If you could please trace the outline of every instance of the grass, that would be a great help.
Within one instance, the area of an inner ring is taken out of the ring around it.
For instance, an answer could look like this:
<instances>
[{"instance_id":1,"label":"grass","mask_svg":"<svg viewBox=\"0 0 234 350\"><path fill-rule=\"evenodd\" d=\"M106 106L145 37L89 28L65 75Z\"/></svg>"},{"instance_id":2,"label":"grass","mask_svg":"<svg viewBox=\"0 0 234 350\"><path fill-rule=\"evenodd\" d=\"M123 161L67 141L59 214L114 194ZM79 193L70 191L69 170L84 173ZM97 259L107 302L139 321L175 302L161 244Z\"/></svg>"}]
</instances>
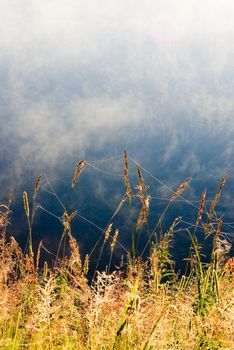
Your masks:
<instances>
[{"instance_id":1,"label":"grass","mask_svg":"<svg viewBox=\"0 0 234 350\"><path fill-rule=\"evenodd\" d=\"M115 213L119 211L124 203L134 198L139 201L141 208L132 234L133 248L127 254L127 264L122 264L112 272L110 268L119 233L117 229L112 233L112 222L108 222L103 232L101 250L92 280L88 280L87 276L91 257L87 255L82 262L78 244L72 234L71 223L77 212L68 213L65 208L61 219L64 227L59 247L67 240L71 254L60 257L60 248L53 265L48 267L47 261L40 269L40 255L43 243L33 250L33 222L38 206L36 202L37 193L43 184L42 174L36 181L31 208L27 193L23 192L23 200L29 232L28 244L24 253L14 238L7 235L7 229L11 218L10 203L0 205L0 349L64 349L121 350L134 349L138 350L165 349L234 349L234 258L229 258L230 245L222 233L222 217L217 219L214 211L227 177L223 177L207 214L205 210L205 201L206 191L203 192L193 231L188 230L191 244L185 275L176 274L170 251L175 229L182 218L176 218L166 232L162 232L162 221L166 211L173 201L184 192L191 179L186 179L173 193L166 208L152 230L148 221L150 197L139 164L137 168L139 183L132 190L128 175L128 158L126 150L124 156L124 180L126 191ZM209 262L204 262L201 244L198 240L197 231L199 224L203 224L204 240L212 234L213 246ZM110 247L110 259L106 271L99 271L98 266L104 248L108 243ZM148 240L140 255L137 250L135 243L146 226ZM76 185L79 176L87 162L79 161L72 180L72 188ZM143 259L141 255L145 250L149 252L148 259Z\"/></svg>"}]
</instances>

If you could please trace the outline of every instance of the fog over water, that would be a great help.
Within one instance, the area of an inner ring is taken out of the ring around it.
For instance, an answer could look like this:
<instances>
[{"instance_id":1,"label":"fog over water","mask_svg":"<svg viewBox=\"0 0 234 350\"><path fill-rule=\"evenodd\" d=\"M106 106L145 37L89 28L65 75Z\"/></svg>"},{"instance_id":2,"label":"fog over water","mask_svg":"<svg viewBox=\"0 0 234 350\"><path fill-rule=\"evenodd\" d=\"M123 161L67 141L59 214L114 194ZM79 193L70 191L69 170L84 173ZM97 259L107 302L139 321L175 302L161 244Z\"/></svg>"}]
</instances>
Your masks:
<instances>
[{"instance_id":1,"label":"fog over water","mask_svg":"<svg viewBox=\"0 0 234 350\"><path fill-rule=\"evenodd\" d=\"M174 190L188 175L193 177L192 183L183 195L197 207L203 190L207 186L207 200L211 200L223 174L229 175L217 210L217 216L224 214L224 223L234 222L234 117L234 5L232 0L217 2L206 0L153 1L123 0L64 1L60 0L41 1L0 0L0 143L1 147L0 164L0 198L5 199L10 188L14 191L14 212L17 219L13 220L11 229L22 241L26 231L22 208L21 192L25 190L32 192L34 181L38 174L45 172L66 207L70 210L75 210L101 227L105 226L118 204L124 191L122 175L123 162L121 157L126 146L130 156L138 162L155 177ZM45 212L39 211L36 219L35 240L43 239L51 250L59 239L62 229L61 223ZM158 218L171 194L169 190L143 171L153 197L151 219ZM101 233L77 217L74 230L80 232L79 243L86 251L96 241ZM177 201L173 204L165 219L165 224L177 215L182 215L185 221L195 222L196 208L190 204ZM62 210L55 197L42 190L38 199L43 206L56 215L62 215ZM74 191L69 187L75 164L81 159L85 159L101 171L87 165ZM115 223L124 231L131 223L127 206L120 211ZM186 240L185 232L179 232L181 238L176 247L177 252L182 251ZM230 224L222 228L229 233L229 239L233 240L234 225ZM122 234L121 241L128 247L129 239ZM130 160L130 174L135 172L134 162ZM129 178L134 184L138 180L134 174ZM135 205L132 215L140 208ZM106 162L102 159L116 157Z\"/></svg>"}]
</instances>

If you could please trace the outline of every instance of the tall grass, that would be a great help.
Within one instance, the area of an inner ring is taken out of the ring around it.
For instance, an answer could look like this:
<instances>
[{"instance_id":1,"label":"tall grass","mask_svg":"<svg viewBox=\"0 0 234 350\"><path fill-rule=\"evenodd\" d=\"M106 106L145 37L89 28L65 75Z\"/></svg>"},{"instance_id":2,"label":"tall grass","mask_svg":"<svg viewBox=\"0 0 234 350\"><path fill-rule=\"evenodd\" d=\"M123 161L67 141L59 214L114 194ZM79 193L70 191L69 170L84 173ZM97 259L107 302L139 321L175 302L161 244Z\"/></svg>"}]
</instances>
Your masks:
<instances>
[{"instance_id":1,"label":"tall grass","mask_svg":"<svg viewBox=\"0 0 234 350\"><path fill-rule=\"evenodd\" d=\"M175 264L170 254L175 228L181 223L181 217L175 218L170 227L163 232L161 222L170 204L185 191L191 179L186 179L173 193L169 202L158 221L150 228L149 219L150 195L139 164L137 170L139 182L133 191L128 178L128 155L124 151L124 181L126 192L115 213L119 211L128 198L130 204L133 197L140 202L141 208L132 233L133 247L128 253L127 265L122 264L111 273L111 264L116 244L120 244L118 227L112 232L112 222L107 224L103 231L101 248L92 281L87 278L91 256L87 254L83 262L78 244L72 233L71 224L77 212L68 213L63 204L64 213L61 219L63 230L58 251L53 264L49 267L46 261L40 263L40 252L44 247L41 241L36 250L33 242L33 221L37 209L36 196L43 183L43 175L37 179L31 203L26 192L23 193L23 202L29 229L29 241L24 253L15 239L7 236L7 228L11 219L11 199L0 207L0 349L7 349L104 349L139 349L143 350L156 349L234 349L234 258L229 258L230 245L222 233L222 217L217 221L215 214L215 208L227 177L222 179L208 212L204 211L206 190L202 195L193 231L187 230L191 243L186 272L180 276L175 270ZM204 262L202 245L197 236L197 229L203 217L204 240L212 234L213 246L209 262ZM110 249L110 259L105 271L98 271L99 264L106 244ZM137 241L145 225L147 229L147 243L140 253L137 248ZM88 163L82 160L77 164L72 182L74 188L81 172ZM70 254L61 257L60 248L65 238L70 246ZM149 251L149 257L143 260L144 251Z\"/></svg>"}]
</instances>

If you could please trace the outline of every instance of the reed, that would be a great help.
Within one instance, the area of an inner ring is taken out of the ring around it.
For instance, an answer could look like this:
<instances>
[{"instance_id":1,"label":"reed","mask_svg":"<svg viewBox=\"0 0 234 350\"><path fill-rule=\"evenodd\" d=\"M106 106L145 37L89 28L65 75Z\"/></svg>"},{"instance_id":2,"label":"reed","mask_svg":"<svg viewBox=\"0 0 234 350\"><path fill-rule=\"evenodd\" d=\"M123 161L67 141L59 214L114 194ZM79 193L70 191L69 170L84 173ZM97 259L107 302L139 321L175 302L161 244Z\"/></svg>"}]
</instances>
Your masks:
<instances>
[{"instance_id":1,"label":"reed","mask_svg":"<svg viewBox=\"0 0 234 350\"><path fill-rule=\"evenodd\" d=\"M205 225L205 234L207 234L209 229L209 227L212 221L212 219L214 212L216 206L218 202L223 188L226 182L227 178L226 174L221 180L220 184L211 203L207 218L207 221Z\"/></svg>"},{"instance_id":2,"label":"reed","mask_svg":"<svg viewBox=\"0 0 234 350\"><path fill-rule=\"evenodd\" d=\"M34 185L34 191L33 198L35 201L38 192L42 183L43 177L43 176L41 173L36 180L35 184Z\"/></svg>"},{"instance_id":3,"label":"reed","mask_svg":"<svg viewBox=\"0 0 234 350\"><path fill-rule=\"evenodd\" d=\"M128 163L129 165L128 158L128 157L126 149L124 151L124 181L126 189L126 195L130 203L131 199L132 192L129 180L129 170Z\"/></svg>"},{"instance_id":4,"label":"reed","mask_svg":"<svg viewBox=\"0 0 234 350\"><path fill-rule=\"evenodd\" d=\"M182 183L172 195L170 199L170 202L172 202L178 197L182 195L182 194L188 186L190 182L193 179L190 177L186 179L182 182Z\"/></svg>"},{"instance_id":5,"label":"reed","mask_svg":"<svg viewBox=\"0 0 234 350\"><path fill-rule=\"evenodd\" d=\"M78 180L80 175L86 164L85 160L80 160L76 166L74 172L73 177L71 183L72 188L74 187Z\"/></svg>"}]
</instances>

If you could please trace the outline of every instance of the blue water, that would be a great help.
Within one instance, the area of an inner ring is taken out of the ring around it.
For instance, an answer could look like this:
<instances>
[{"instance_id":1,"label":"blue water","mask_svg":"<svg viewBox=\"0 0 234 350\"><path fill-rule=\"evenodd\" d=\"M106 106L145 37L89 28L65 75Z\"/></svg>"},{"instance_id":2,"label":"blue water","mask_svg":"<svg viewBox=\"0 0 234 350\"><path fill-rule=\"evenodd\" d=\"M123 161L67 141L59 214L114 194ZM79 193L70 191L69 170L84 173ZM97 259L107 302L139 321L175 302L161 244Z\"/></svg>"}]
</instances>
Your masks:
<instances>
[{"instance_id":1,"label":"blue water","mask_svg":"<svg viewBox=\"0 0 234 350\"><path fill-rule=\"evenodd\" d=\"M119 242L128 252L132 248L132 232L135 228L141 205L138 199L133 198L130 206L127 201L119 212L110 220L125 192L123 177L123 157L121 153L113 156L115 146L109 147L110 155L103 152L92 153L87 159L88 164L82 172L74 190L70 184L74 168L79 158L67 160L63 166L58 166L56 170L48 168L46 174L50 184L44 179L38 194L36 201L42 208L38 208L33 225L33 238L35 250L42 238L43 242L42 260L47 259L51 264L54 260L63 230L61 219L65 207L68 212L77 211L77 216L72 221L72 231L78 242L80 247L82 258L91 252L96 242L100 239L99 243L93 253L91 261L91 271L93 270L99 255L103 239L103 230L109 222L113 222L113 234L115 227L120 229ZM156 145L154 150L147 143L143 145L147 157L137 158L142 167L142 173L146 183L149 187L148 192L153 198L150 204L149 225L152 230L166 206L172 193L169 189L176 190L182 181L189 176L193 177L189 186L181 196L174 201L167 211L162 221L162 225L164 232L168 230L174 219L181 216L182 220L175 230L174 238L171 244L171 253L178 269L183 269L185 263L183 259L187 257L190 244L188 229L193 232L201 195L204 189L207 188L207 199L206 206L207 210L220 182L220 168L217 164L217 175L209 176L208 169L214 167L215 161L209 158L209 149L203 153L203 162L199 165L202 170L189 172L188 169L181 169L181 163L186 160L186 150L176 152L175 157L165 164L163 160L163 144L158 154ZM23 248L26 244L27 234L27 224L22 201L22 191L27 190L29 198L33 191L34 182L37 175L33 172L24 177L15 192L12 207L11 225L9 227L9 233L17 237ZM229 199L230 194L234 192L232 178L229 178L223 190L220 201L216 209L217 219L224 214L223 237L233 243L233 233L232 222L233 203ZM131 159L136 159L137 153L133 154L129 151L129 179L133 189L138 182L135 164ZM202 224L207 220L204 214L201 224L201 228L197 231L200 241L204 246L204 252L208 257L212 244L212 237L204 241L202 230ZM122 255L126 261L126 251L117 243L113 256L112 267L119 265ZM146 226L143 227L138 244L137 254L141 255L148 238ZM105 246L99 268L103 269L108 263L110 255L110 240ZM147 248L142 258L147 258L149 251ZM67 245L65 250L68 255L70 250ZM135 232L135 242L139 232ZM139 153L143 154L143 148ZM59 255L62 255L62 248Z\"/></svg>"},{"instance_id":2,"label":"blue water","mask_svg":"<svg viewBox=\"0 0 234 350\"><path fill-rule=\"evenodd\" d=\"M153 199L150 206L149 226L153 227L166 206L171 194L167 187L174 191L184 179L191 176L193 180L182 196L188 201L175 201L170 207L163 220L164 231L168 228L176 216L183 217L174 238L172 252L180 268L187 253L189 244L187 228L195 222L197 209L202 192L207 188L207 209L223 175L228 174L228 179L216 209L217 219L224 214L223 230L228 241L234 242L234 203L234 121L233 87L234 77L233 60L234 44L233 5L230 0L219 4L182 1L178 4L170 1L150 1L143 2L121 1L93 1L91 7L82 1L70 1L69 5L59 0L56 4L43 1L28 2L26 6L11 2L2 5L0 16L1 33L0 46L0 200L6 203L8 190L14 191L10 230L24 247L27 239L27 226L22 203L22 192L26 191L31 197L35 179L42 172L46 173L60 200L69 212L74 210L94 224L89 223L78 216L73 221L73 232L79 243L82 256L91 251L101 232L95 225L105 228L124 193L122 156L125 148L130 156L148 171L142 171ZM63 229L60 219L64 209L54 195L47 192L48 186L39 192L37 201L44 208L37 211L33 228L35 247L42 238L45 247L50 253L43 251L43 257L53 261ZM114 227L120 227L120 242L128 251L131 247L131 235L140 207L137 200L132 200L132 207L125 204L113 221ZM82 158L100 170L87 166L81 176L78 184L72 191L70 183L75 165ZM137 183L134 163L130 161L130 180L133 186ZM112 265L119 262L124 249L117 247ZM139 245L139 255L147 240L145 227ZM109 247L104 250L101 268L109 258ZM98 258L100 244L94 252L93 260ZM210 249L211 241L205 241L207 253ZM102 160L111 157L115 158L106 162ZM202 233L198 231L201 241Z\"/></svg>"}]
</instances>

